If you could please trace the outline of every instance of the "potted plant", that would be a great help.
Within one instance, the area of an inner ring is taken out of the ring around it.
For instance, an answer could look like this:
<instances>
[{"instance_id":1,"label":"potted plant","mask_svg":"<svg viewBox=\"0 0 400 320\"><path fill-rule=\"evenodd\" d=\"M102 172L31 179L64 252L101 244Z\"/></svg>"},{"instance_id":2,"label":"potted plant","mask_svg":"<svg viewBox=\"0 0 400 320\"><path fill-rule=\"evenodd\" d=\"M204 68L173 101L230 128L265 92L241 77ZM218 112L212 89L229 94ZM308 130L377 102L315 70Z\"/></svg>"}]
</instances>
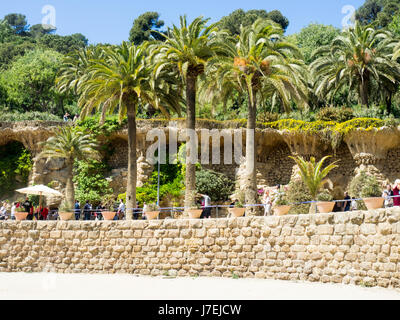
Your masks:
<instances>
[{"instance_id":1,"label":"potted plant","mask_svg":"<svg viewBox=\"0 0 400 320\"><path fill-rule=\"evenodd\" d=\"M103 212L102 210L102 215L104 219L105 220L109 220L107 221L113 220L116 214L116 212L112 211L105 211Z\"/></svg>"},{"instance_id":2,"label":"potted plant","mask_svg":"<svg viewBox=\"0 0 400 320\"><path fill-rule=\"evenodd\" d=\"M25 208L20 205L16 210L15 215L16 220L19 221L26 220L28 214L29 213L25 211Z\"/></svg>"},{"instance_id":3,"label":"potted plant","mask_svg":"<svg viewBox=\"0 0 400 320\"><path fill-rule=\"evenodd\" d=\"M350 185L350 191L351 195L355 197L362 198L368 210L372 210L382 208L384 203L384 198L382 197L382 193L381 186L377 180L375 176L370 175L362 171L358 176L354 177Z\"/></svg>"},{"instance_id":4,"label":"potted plant","mask_svg":"<svg viewBox=\"0 0 400 320\"><path fill-rule=\"evenodd\" d=\"M333 212L334 206L335 206L335 202L332 202L333 198L333 197L328 190L325 190L318 194L317 199L318 202L316 204L319 212L322 213L329 213Z\"/></svg>"},{"instance_id":5,"label":"potted plant","mask_svg":"<svg viewBox=\"0 0 400 320\"><path fill-rule=\"evenodd\" d=\"M202 207L199 205L195 205L197 206L192 206L188 211L190 220L191 219L196 219L200 218L203 211Z\"/></svg>"},{"instance_id":6,"label":"potted plant","mask_svg":"<svg viewBox=\"0 0 400 320\"><path fill-rule=\"evenodd\" d=\"M274 210L275 214L279 216L286 215L288 214L291 208L291 206L290 206L285 193L283 192L278 192L275 197L274 204Z\"/></svg>"},{"instance_id":7,"label":"potted plant","mask_svg":"<svg viewBox=\"0 0 400 320\"><path fill-rule=\"evenodd\" d=\"M145 205L143 211L143 212L145 215L147 220L153 220L157 218L159 214L160 213L159 208L156 204L152 203L151 204Z\"/></svg>"},{"instance_id":8,"label":"potted plant","mask_svg":"<svg viewBox=\"0 0 400 320\"><path fill-rule=\"evenodd\" d=\"M74 212L72 208L71 208L65 203L63 203L60 207L58 212L60 220L66 221L67 220L71 220L72 217Z\"/></svg>"},{"instance_id":9,"label":"potted plant","mask_svg":"<svg viewBox=\"0 0 400 320\"><path fill-rule=\"evenodd\" d=\"M245 213L246 208L244 206L243 202L239 200L238 200L234 202L234 207L228 208L228 211L231 217L243 217Z\"/></svg>"}]
</instances>

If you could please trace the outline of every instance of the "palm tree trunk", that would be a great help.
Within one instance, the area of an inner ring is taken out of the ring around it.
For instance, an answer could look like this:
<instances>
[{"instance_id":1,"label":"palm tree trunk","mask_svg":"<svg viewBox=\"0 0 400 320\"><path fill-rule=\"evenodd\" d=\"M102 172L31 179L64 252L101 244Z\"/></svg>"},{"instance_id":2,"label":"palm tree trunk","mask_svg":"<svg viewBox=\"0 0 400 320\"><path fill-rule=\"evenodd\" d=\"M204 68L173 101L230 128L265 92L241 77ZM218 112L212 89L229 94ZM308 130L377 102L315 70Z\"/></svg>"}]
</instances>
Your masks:
<instances>
[{"instance_id":1,"label":"palm tree trunk","mask_svg":"<svg viewBox=\"0 0 400 320\"><path fill-rule=\"evenodd\" d=\"M191 152L194 152L197 148L194 140L189 138L190 132L195 132L195 123L196 101L196 83L197 77L195 74L188 72L186 88L187 113L186 122L187 137L186 142L186 150L188 151L189 143ZM194 193L196 189L195 181L195 177L196 165L186 160L185 193L185 207L187 208L191 207L195 204ZM188 159L188 152L185 157Z\"/></svg>"},{"instance_id":2,"label":"palm tree trunk","mask_svg":"<svg viewBox=\"0 0 400 320\"><path fill-rule=\"evenodd\" d=\"M257 192L256 169L256 153L255 140L256 118L256 98L255 96L256 92L253 92L253 99L252 103L249 95L249 106L247 126L246 139L246 176L245 180L246 182L245 187L246 189L245 194L245 198L246 204L257 204ZM246 211L248 216L256 215L256 207L249 207Z\"/></svg>"},{"instance_id":3,"label":"palm tree trunk","mask_svg":"<svg viewBox=\"0 0 400 320\"><path fill-rule=\"evenodd\" d=\"M391 114L392 110L392 93L387 93L385 100L387 112L389 114Z\"/></svg>"},{"instance_id":4,"label":"palm tree trunk","mask_svg":"<svg viewBox=\"0 0 400 320\"><path fill-rule=\"evenodd\" d=\"M68 208L72 210L74 208L75 196L74 186L73 179L73 161L67 161L68 178L67 179L65 194L66 198L66 203Z\"/></svg>"},{"instance_id":5,"label":"palm tree trunk","mask_svg":"<svg viewBox=\"0 0 400 320\"><path fill-rule=\"evenodd\" d=\"M128 172L127 181L126 204L126 220L133 220L133 210L136 206L136 194L137 172L137 165L136 142L136 112L134 104L127 104L128 130Z\"/></svg>"},{"instance_id":6,"label":"palm tree trunk","mask_svg":"<svg viewBox=\"0 0 400 320\"><path fill-rule=\"evenodd\" d=\"M367 108L369 107L368 98L368 83L367 79L362 79L361 83L360 84L360 93L361 103L363 106L367 106Z\"/></svg>"}]
</instances>

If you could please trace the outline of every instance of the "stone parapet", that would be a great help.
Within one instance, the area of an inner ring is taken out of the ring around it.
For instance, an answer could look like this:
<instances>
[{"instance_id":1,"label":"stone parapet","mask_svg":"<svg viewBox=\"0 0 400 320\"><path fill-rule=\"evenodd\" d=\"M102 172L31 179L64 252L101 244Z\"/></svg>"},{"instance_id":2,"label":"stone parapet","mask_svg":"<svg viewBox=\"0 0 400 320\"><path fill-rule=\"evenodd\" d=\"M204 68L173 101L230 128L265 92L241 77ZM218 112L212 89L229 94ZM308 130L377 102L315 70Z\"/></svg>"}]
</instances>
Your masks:
<instances>
[{"instance_id":1,"label":"stone parapet","mask_svg":"<svg viewBox=\"0 0 400 320\"><path fill-rule=\"evenodd\" d=\"M356 212L308 215L292 215L280 217L253 217L233 219L188 220L118 221L99 221L95 222L75 221L25 221L21 222L9 221L0 222L0 272L34 272L51 271L65 273L125 273L156 276L165 274L183 276L208 276L231 277L235 274L240 277L288 280L300 280L400 288L400 208L394 208L365 212Z\"/></svg>"}]
</instances>

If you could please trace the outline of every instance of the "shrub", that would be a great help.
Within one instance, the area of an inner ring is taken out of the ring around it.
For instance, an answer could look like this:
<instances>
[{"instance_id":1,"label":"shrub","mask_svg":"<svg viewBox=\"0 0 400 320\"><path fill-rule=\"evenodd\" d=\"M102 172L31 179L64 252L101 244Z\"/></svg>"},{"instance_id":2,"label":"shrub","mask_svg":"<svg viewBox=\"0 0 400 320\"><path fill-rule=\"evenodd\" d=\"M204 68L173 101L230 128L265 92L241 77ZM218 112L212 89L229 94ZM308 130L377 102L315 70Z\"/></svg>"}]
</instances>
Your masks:
<instances>
[{"instance_id":1,"label":"shrub","mask_svg":"<svg viewBox=\"0 0 400 320\"><path fill-rule=\"evenodd\" d=\"M222 201L228 200L230 195L232 195L234 188L234 183L226 175L209 170L201 170L196 172L196 188L199 193L205 194L209 195L212 200L215 201L224 200Z\"/></svg>"},{"instance_id":2,"label":"shrub","mask_svg":"<svg viewBox=\"0 0 400 320\"><path fill-rule=\"evenodd\" d=\"M289 202L294 204L297 203L312 201L312 198L309 192L307 187L301 179L297 179L290 182L288 187L287 198ZM304 214L308 214L310 209L310 204L303 204L299 205L293 205L289 213Z\"/></svg>"},{"instance_id":3,"label":"shrub","mask_svg":"<svg viewBox=\"0 0 400 320\"><path fill-rule=\"evenodd\" d=\"M27 112L23 113L13 112L8 112L6 113L1 113L0 116L0 121L7 122L29 121L37 120L46 121L60 121L61 123L62 119L58 116L50 113L44 112Z\"/></svg>"},{"instance_id":4,"label":"shrub","mask_svg":"<svg viewBox=\"0 0 400 320\"><path fill-rule=\"evenodd\" d=\"M317 199L317 201L325 202L329 202L333 200L333 197L331 193L327 190L323 190L322 192L318 194Z\"/></svg>"},{"instance_id":5,"label":"shrub","mask_svg":"<svg viewBox=\"0 0 400 320\"><path fill-rule=\"evenodd\" d=\"M357 198L380 197L382 194L382 189L380 184L377 180L375 176L367 174L366 172L362 171L361 173L353 178L350 184L349 189L350 195Z\"/></svg>"},{"instance_id":6,"label":"shrub","mask_svg":"<svg viewBox=\"0 0 400 320\"><path fill-rule=\"evenodd\" d=\"M289 119L305 121L309 122L311 121L315 121L315 117L314 114L309 111L293 111L289 113L285 113L281 114L279 118L282 120L283 119Z\"/></svg>"},{"instance_id":7,"label":"shrub","mask_svg":"<svg viewBox=\"0 0 400 320\"><path fill-rule=\"evenodd\" d=\"M325 107L319 110L316 115L316 120L327 121L333 121L341 123L341 122L345 122L354 118L354 114L352 109L350 108Z\"/></svg>"},{"instance_id":8,"label":"shrub","mask_svg":"<svg viewBox=\"0 0 400 320\"><path fill-rule=\"evenodd\" d=\"M388 115L385 107L381 107L379 106L373 105L368 108L365 107L365 106L357 105L353 107L353 112L355 117L358 118L372 118L383 119L387 117L388 117Z\"/></svg>"},{"instance_id":9,"label":"shrub","mask_svg":"<svg viewBox=\"0 0 400 320\"><path fill-rule=\"evenodd\" d=\"M278 120L279 119L279 115L277 113L273 113L266 111L264 112L262 112L257 115L257 121L264 122L274 122Z\"/></svg>"}]
</instances>

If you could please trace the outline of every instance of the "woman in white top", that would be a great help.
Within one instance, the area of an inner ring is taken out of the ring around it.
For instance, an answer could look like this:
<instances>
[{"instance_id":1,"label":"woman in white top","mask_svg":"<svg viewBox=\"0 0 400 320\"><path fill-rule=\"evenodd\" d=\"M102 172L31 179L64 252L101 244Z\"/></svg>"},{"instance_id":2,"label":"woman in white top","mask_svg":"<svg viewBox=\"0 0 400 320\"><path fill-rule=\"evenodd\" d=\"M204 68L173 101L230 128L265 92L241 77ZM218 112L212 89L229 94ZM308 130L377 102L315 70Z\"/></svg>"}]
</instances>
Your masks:
<instances>
[{"instance_id":1,"label":"woman in white top","mask_svg":"<svg viewBox=\"0 0 400 320\"><path fill-rule=\"evenodd\" d=\"M0 209L0 220L7 220L7 212L6 205L8 205L4 202L3 204L2 202L2 205Z\"/></svg>"},{"instance_id":2,"label":"woman in white top","mask_svg":"<svg viewBox=\"0 0 400 320\"><path fill-rule=\"evenodd\" d=\"M271 198L268 190L266 190L264 196L263 203L264 201L264 216L270 215L271 214L271 210L272 204Z\"/></svg>"},{"instance_id":3,"label":"woman in white top","mask_svg":"<svg viewBox=\"0 0 400 320\"><path fill-rule=\"evenodd\" d=\"M14 220L15 220L16 204L18 203L14 202L11 208L11 219Z\"/></svg>"}]
</instances>

